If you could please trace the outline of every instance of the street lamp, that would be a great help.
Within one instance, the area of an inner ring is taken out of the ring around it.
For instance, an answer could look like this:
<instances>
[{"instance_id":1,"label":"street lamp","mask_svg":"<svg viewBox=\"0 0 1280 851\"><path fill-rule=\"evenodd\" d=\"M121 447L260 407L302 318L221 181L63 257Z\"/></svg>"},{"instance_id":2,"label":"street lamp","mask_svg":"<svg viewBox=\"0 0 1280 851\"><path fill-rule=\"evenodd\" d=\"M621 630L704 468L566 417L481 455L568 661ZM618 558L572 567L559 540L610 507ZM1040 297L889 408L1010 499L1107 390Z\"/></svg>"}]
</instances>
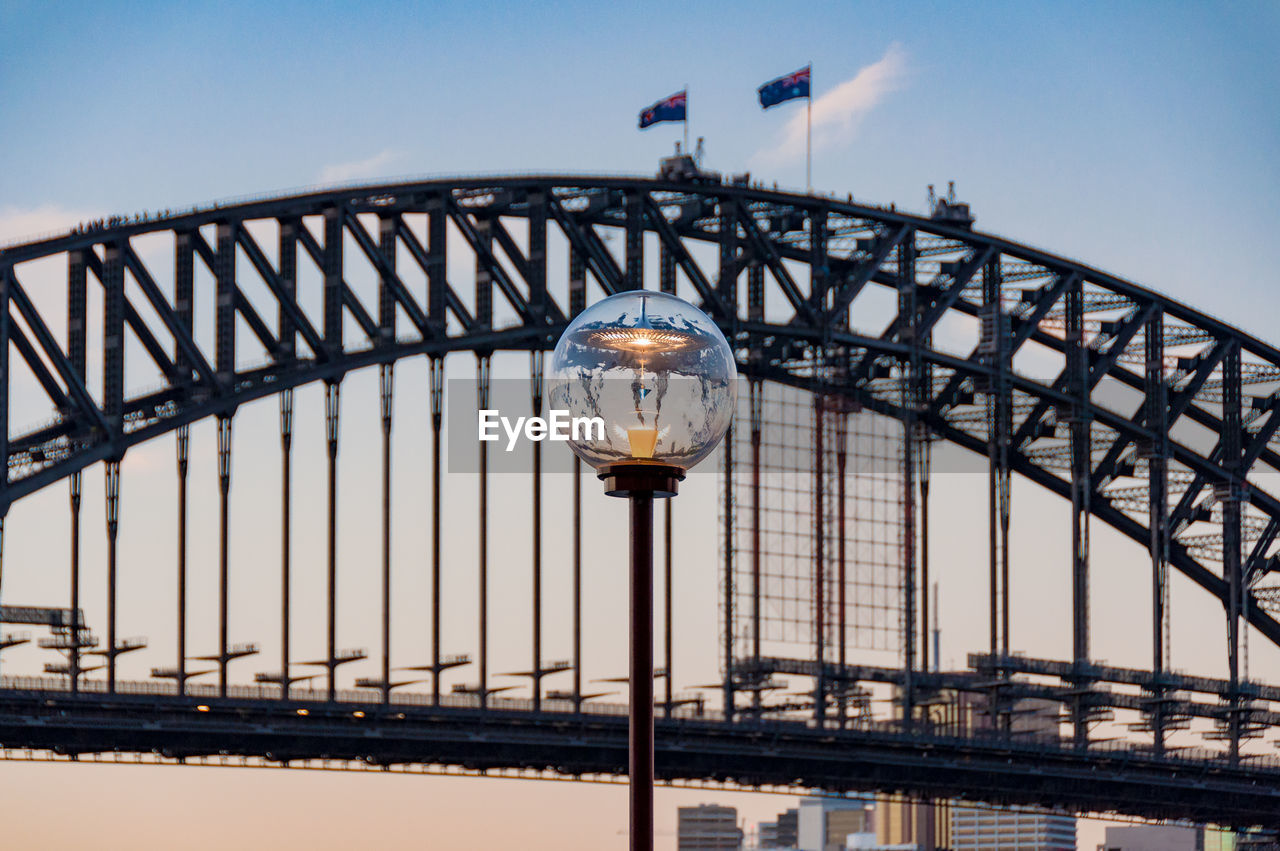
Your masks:
<instances>
[{"instance_id":1,"label":"street lamp","mask_svg":"<svg viewBox=\"0 0 1280 851\"><path fill-rule=\"evenodd\" d=\"M596 469L608 495L630 499L630 712L629 716L630 842L631 851L651 851L653 844L653 706L652 561L653 499L674 497L688 469L707 457L727 431L736 401L736 368L732 350L716 325L701 310L674 295L636 290L610 296L578 315L561 336L553 353L550 400L553 409L567 410L572 418L592 418L597 426L573 431L568 443L576 454Z\"/></svg>"}]
</instances>

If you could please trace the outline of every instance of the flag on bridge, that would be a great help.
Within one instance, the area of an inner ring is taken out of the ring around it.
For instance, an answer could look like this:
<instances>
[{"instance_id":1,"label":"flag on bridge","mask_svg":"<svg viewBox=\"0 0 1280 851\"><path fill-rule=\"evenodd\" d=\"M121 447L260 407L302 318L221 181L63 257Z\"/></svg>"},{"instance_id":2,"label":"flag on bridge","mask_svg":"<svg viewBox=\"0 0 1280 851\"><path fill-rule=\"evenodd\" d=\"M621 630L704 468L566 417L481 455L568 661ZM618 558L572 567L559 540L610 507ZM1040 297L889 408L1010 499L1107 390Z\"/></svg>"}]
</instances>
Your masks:
<instances>
[{"instance_id":1,"label":"flag on bridge","mask_svg":"<svg viewBox=\"0 0 1280 851\"><path fill-rule=\"evenodd\" d=\"M640 112L639 117L639 128L644 129L656 123L667 121L686 121L687 113L687 88L657 102Z\"/></svg>"},{"instance_id":2,"label":"flag on bridge","mask_svg":"<svg viewBox=\"0 0 1280 851\"><path fill-rule=\"evenodd\" d=\"M807 66L790 74L778 78L764 84L757 89L762 108L766 109L792 99L810 97L811 66Z\"/></svg>"}]
</instances>

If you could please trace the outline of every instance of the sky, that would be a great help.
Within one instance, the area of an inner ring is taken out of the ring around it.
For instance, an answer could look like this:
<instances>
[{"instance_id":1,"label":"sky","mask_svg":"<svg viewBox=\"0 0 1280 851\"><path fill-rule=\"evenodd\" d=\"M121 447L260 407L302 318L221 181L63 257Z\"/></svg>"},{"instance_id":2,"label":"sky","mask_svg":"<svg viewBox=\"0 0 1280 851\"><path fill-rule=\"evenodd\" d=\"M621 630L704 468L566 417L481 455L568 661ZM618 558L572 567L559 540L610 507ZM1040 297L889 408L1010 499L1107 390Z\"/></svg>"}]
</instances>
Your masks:
<instances>
[{"instance_id":1,"label":"sky","mask_svg":"<svg viewBox=\"0 0 1280 851\"><path fill-rule=\"evenodd\" d=\"M1277 271L1267 248L1280 225L1280 111L1276 111L1280 9L1273 3L881 3L737 4L463 3L47 3L0 0L0 243L114 213L174 208L319 184L410 176L536 172L649 174L682 135L678 124L636 129L640 109L688 86L690 138L704 137L708 167L787 187L804 187L803 105L794 102L762 113L754 91L762 82L813 63L813 184L819 190L923 212L927 185L954 181L983 229L1065 255L1161 291L1272 341ZM202 769L79 767L0 763L0 820L47 848L103 847L103 832L132 848L192 847L221 847L229 838L332 849L359 843L373 824L397 823L384 848L477 848L477 829L496 846L580 849L624 848L622 789L568 784ZM64 490L14 510L6 554L6 594L52 594L59 587L39 569L49 538L65 528ZM126 463L126 529L170 510L172 442L134 452ZM1067 511L1024 487L1014 545L1026 565L1063 550ZM790 803L775 796L661 790L658 830L671 830L676 803L723 800L756 820ZM273 480L234 518L246 561L255 545L274 546ZM1123 629L1123 594L1112 594L1095 612L1103 653L1122 659L1146 632ZM963 509L965 483L938 487L940 536L963 537L974 518ZM348 564L367 558L377 520L370 506L356 506L343 540ZM374 485L374 457L356 439L344 447L344 479L354 489ZM1032 637L1059 588L1027 578L1027 615L1014 631ZM169 537L126 532L123 545L141 564L168 558ZM235 481L277 462L273 442L246 442ZM694 613L715 596L715 576L689 571L681 598ZM424 415L422 368L399 370L404 411ZM274 406L259 405L237 418L239 436L274 429ZM376 383L365 378L345 390L349 410L376 409ZM974 632L958 612L942 623L959 660ZM688 686L715 675L714 659L690 652ZM1100 531L1094 546L1121 566L1133 552ZM405 469L425 470L421 447L407 439L396 447ZM421 545L421 531L404 517L397 554ZM90 479L86 510L92 524L101 515L100 480ZM986 558L961 546L953 582ZM524 493L499 497L499 510L527 514ZM1173 639L1193 657L1202 637L1194 626ZM300 415L318 423L319 397L300 393ZM1262 678L1280 682L1277 660L1258 650ZM213 480L206 462L192 481L207 501ZM210 530L196 532L197 561L209 559ZM195 430L196 451L210 457L212 430ZM299 453L321 451L315 428L300 438ZM81 820L59 818L70 797L83 802ZM715 559L714 545L693 544L689 561ZM705 639L715 631L713 617L688 628ZM323 485L317 474L302 471L300 491ZM602 591L616 604L621 586L602 577ZM714 512L712 498L694 493L688 504ZM519 818L486 819L495 806L509 807ZM411 504L422 483L410 473L404 486ZM189 825L216 816L216 828L196 834ZM321 555L303 540L299 562ZM603 529L618 520L594 507Z\"/></svg>"}]
</instances>

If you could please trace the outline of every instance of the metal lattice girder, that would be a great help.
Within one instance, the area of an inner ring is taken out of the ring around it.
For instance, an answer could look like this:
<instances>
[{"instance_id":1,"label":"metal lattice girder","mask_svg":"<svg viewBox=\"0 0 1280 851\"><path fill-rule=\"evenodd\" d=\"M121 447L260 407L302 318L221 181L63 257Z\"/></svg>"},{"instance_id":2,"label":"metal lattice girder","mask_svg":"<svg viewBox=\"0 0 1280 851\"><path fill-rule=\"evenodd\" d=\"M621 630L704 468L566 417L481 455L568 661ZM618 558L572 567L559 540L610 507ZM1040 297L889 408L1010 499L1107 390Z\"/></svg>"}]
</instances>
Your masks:
<instances>
[{"instance_id":1,"label":"metal lattice girder","mask_svg":"<svg viewBox=\"0 0 1280 851\"><path fill-rule=\"evenodd\" d=\"M535 714L520 706L493 713L456 697L449 706L399 705L389 714L378 703L262 700L251 697L216 698L205 689L199 698L159 694L119 694L104 704L99 694L61 695L51 707L45 692L15 692L0 704L0 734L15 758L31 758L41 751L80 754L131 752L159 762L180 759L197 764L285 765L415 770L424 765L447 766L452 773L512 771L512 776L582 777L626 772L626 716L610 705L586 712L546 711ZM894 729L819 730L806 723L729 724L688 711L655 721L659 778L792 791L820 788L837 793L894 789L925 798L968 798L1003 806L1054 803L1058 808L1085 813L1103 812L1234 825L1275 827L1279 798L1273 765L1237 766L1176 754L1163 758L1125 748L1081 754L1055 744L1002 736L976 739ZM192 712L194 700L201 700L210 711Z\"/></svg>"},{"instance_id":2,"label":"metal lattice girder","mask_svg":"<svg viewBox=\"0 0 1280 851\"><path fill-rule=\"evenodd\" d=\"M0 507L141 442L263 396L315 381L336 381L349 371L417 355L549 348L564 326L571 291L545 275L550 256L568 252L581 298L589 276L605 294L677 274L741 350L745 373L803 383L811 367L802 354L817 343L841 347L851 358L846 388L876 410L901 415L899 376L914 357L931 378L920 418L931 432L981 454L988 448L971 402L996 369L974 335L971 351L957 353L934 345L932 331L951 316L976 324L993 303L1004 317L1010 470L1068 497L1072 478L1053 442L1061 413L1086 403L1091 418L1087 494L1087 512L1148 547L1149 507L1136 495L1110 493L1146 466L1142 455L1157 443L1151 403L1117 406L1093 391L1106 379L1147 400L1159 383L1170 492L1169 527L1222 537L1223 511L1209 511L1217 491L1238 494L1242 527L1241 577L1248 588L1272 563L1280 501L1258 474L1278 470L1280 351L1187 306L1076 262L947 222L859 204L718 183L537 175L385 184L262 199L69 234L0 250L0 273L10 310L0 312L4 333L48 400L54 421L28 430L17 422L6 429L9 474ZM871 327L859 321L867 294L880 287L899 288L900 249L909 239L914 247L917 316ZM1079 291L1081 383L1064 374L1051 381L1018 372L1019 353L1031 347L1067 361L1067 295ZM70 296L67 316L42 316L21 285L28 262L65 256ZM484 303L473 313L447 276L446 246L451 238L516 319L496 328ZM1168 562L1229 605L1228 579L1209 558L1222 548L1173 542ZM126 396L123 380L126 332L163 377L162 388ZM81 290L88 275L100 281L105 297L104 334L85 334ZM297 294L299 253L322 275L322 311L308 311ZM133 240L151 233L173 238L173 267L142 257ZM1238 455L1181 441L1183 423L1236 442ZM216 345L207 349L194 337L195 313L221 309ZM1163 317L1163 354L1157 368L1147 368L1146 327L1156 314ZM348 283L355 268L373 269L381 301L366 303ZM1243 615L1273 641L1280 640L1280 624L1253 605ZM653 233L662 253L658 268L641 271L643 234ZM737 280L743 269L765 295L739 304ZM248 369L237 352L245 345L263 346L270 360ZM102 391L91 393L83 371L87 362L103 363ZM196 292L195 263L207 266L218 292ZM979 272L998 269L998 298L984 297ZM252 234L277 233L280 248L271 259ZM509 228L516 218L530 222L525 247ZM403 311L409 322L388 338L388 317ZM342 335L348 317L362 331L354 340ZM262 281L252 298L237 276ZM1238 353L1239 370L1223 371L1232 351ZM413 262L397 265L391 259L401 247ZM48 329L70 327L65 344ZM380 221L376 237L360 219ZM617 236L622 262L606 243ZM705 265L719 248L719 269ZM1223 411L1238 398L1242 414ZM233 333L242 320L250 334Z\"/></svg>"}]
</instances>

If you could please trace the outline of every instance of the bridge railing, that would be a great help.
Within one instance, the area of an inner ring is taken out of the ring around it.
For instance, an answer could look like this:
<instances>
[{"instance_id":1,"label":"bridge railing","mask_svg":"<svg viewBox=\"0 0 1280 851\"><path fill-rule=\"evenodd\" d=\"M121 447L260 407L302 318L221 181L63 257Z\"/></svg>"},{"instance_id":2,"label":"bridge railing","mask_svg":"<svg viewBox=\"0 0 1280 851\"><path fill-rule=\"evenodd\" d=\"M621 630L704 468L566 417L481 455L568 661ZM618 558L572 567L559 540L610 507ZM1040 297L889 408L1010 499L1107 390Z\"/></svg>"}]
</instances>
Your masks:
<instances>
[{"instance_id":1,"label":"bridge railing","mask_svg":"<svg viewBox=\"0 0 1280 851\"><path fill-rule=\"evenodd\" d=\"M195 701L219 699L222 695L216 685L188 683L180 695L176 683L169 681L116 681L115 695L185 698ZM479 696L472 694L441 694L438 704L429 693L400 692L391 694L390 704L394 706L477 709L481 706ZM62 677L16 676L0 676L0 690L43 693L53 692L70 693L69 681ZM282 697L280 686L271 684L251 685L227 685L225 697L232 700L280 701ZM381 703L381 691L377 689L341 689L335 692L335 702L363 706ZM501 711L534 712L534 702L530 699L492 696L486 701L489 709ZM291 686L287 699L291 702L328 703L328 690ZM629 708L624 704L585 702L581 704L581 713L625 717ZM693 719L722 720L720 713L685 707L673 709L673 716ZM573 700L544 697L540 704L543 712L574 712ZM79 685L80 694L108 694L105 680L84 679Z\"/></svg>"}]
</instances>

